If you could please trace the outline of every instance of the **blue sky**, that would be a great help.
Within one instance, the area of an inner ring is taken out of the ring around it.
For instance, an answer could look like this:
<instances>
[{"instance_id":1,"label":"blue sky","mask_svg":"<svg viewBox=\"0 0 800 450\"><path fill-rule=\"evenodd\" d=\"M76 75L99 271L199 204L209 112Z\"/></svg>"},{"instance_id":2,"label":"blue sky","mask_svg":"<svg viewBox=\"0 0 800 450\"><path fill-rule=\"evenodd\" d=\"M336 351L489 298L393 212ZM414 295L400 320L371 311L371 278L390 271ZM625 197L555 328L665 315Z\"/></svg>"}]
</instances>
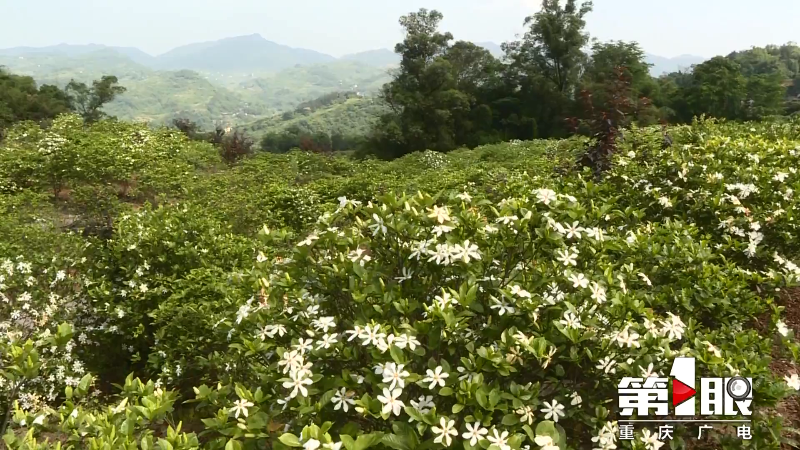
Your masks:
<instances>
[{"instance_id":1,"label":"blue sky","mask_svg":"<svg viewBox=\"0 0 800 450\"><path fill-rule=\"evenodd\" d=\"M539 0L223 0L0 0L0 48L19 46L43 46L61 43L78 44L94 43L137 47L151 54L158 54L183 44L257 33L270 40L295 47L309 48L336 56L376 48L391 48L401 37L398 16L422 7L441 10L445 17L441 28L452 32L457 40L504 42L523 32L523 18L537 11ZM708 57L755 45L776 44L800 40L800 28L796 24L800 11L800 0L670 0L595 0L595 8L588 18L588 30L593 37L602 40L620 39L638 41L647 52L667 57L690 54Z\"/></svg>"}]
</instances>

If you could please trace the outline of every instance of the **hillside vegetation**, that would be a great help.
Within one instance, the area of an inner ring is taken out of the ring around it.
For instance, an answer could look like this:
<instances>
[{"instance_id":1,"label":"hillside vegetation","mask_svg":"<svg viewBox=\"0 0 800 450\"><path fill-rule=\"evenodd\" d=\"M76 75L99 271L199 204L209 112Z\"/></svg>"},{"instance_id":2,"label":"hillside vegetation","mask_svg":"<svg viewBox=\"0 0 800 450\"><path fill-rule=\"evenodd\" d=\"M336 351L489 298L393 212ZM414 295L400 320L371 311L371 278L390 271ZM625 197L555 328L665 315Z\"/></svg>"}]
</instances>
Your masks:
<instances>
[{"instance_id":1,"label":"hillside vegetation","mask_svg":"<svg viewBox=\"0 0 800 450\"><path fill-rule=\"evenodd\" d=\"M754 448L778 448L797 419L784 412L797 393L797 315L783 308L799 276L800 245L797 236L800 122L733 123L706 121L668 129L672 144L665 145L660 127L629 129L602 177L574 165L586 148L587 139L519 141L442 153L412 153L388 163L298 152L279 155L263 153L229 166L210 144L190 141L177 131L103 120L87 127L75 116L60 116L48 130L26 122L13 127L0 147L0 318L0 415L4 442L9 449L104 448L243 449L321 446L359 450L447 448L617 449L617 386L621 378L667 373L675 355L696 357L698 376L728 376L734 372L754 378L752 440ZM710 447L731 450L742 448L742 440L721 426L707 432ZM696 438L696 430L677 427L672 444L683 449Z\"/></svg>"},{"instance_id":2,"label":"hillside vegetation","mask_svg":"<svg viewBox=\"0 0 800 450\"><path fill-rule=\"evenodd\" d=\"M292 49L252 37L248 39L232 39L216 45L207 44L176 50L173 55L161 62L147 61L129 49L90 47L64 47L46 51L27 49L0 52L0 65L15 73L33 77L38 83L64 87L71 79L86 82L108 75L115 75L128 91L106 107L109 113L123 120L142 121L156 125L170 124L176 118L187 118L207 129L213 128L216 124L233 125L245 123L294 108L301 103L331 92L354 89L373 94L389 79L388 68L371 66L369 56L358 61L336 61L331 57L320 57L324 64L315 64L316 58L304 59L301 49ZM262 41L268 43L258 59L273 61L273 65L262 65L251 67L238 66L216 54L239 55L255 45L261 49ZM196 62L203 60L212 61L207 64Z\"/></svg>"},{"instance_id":3,"label":"hillside vegetation","mask_svg":"<svg viewBox=\"0 0 800 450\"><path fill-rule=\"evenodd\" d=\"M319 133L336 134L367 135L377 121L378 117L388 109L379 99L359 96L352 92L342 92L327 95L319 98L331 100L315 106L306 106L314 102L301 103L295 110L275 115L246 125L241 128L255 138L260 138L269 133L281 133L291 129L297 129L310 134Z\"/></svg>"}]
</instances>

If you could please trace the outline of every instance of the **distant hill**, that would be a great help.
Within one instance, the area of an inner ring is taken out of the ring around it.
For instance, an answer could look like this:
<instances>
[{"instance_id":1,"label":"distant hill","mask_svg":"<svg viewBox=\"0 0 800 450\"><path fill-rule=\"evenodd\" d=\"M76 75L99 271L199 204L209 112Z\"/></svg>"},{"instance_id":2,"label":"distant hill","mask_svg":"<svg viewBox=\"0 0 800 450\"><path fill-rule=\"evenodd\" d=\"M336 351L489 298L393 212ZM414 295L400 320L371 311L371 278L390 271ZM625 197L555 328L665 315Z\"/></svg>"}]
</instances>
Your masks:
<instances>
[{"instance_id":1,"label":"distant hill","mask_svg":"<svg viewBox=\"0 0 800 450\"><path fill-rule=\"evenodd\" d=\"M84 46L84 48L70 48L67 52L37 51L26 53L4 52L0 51L0 65L8 67L12 72L32 76L39 84L52 84L64 86L73 78L80 81L89 82L102 76L112 74L121 79L138 78L151 71L147 66L138 63L118 50L108 47L96 46Z\"/></svg>"},{"instance_id":2,"label":"distant hill","mask_svg":"<svg viewBox=\"0 0 800 450\"><path fill-rule=\"evenodd\" d=\"M385 67L397 65L400 61L400 56L391 50L387 49L376 49L348 55L340 57L341 60L358 62L375 67Z\"/></svg>"},{"instance_id":3,"label":"distant hill","mask_svg":"<svg viewBox=\"0 0 800 450\"><path fill-rule=\"evenodd\" d=\"M667 73L676 72L680 70L686 70L695 64L699 64L707 60L709 58L693 55L683 55L672 58L668 58L656 55L646 54L645 58L648 63L653 64L650 71L653 76L659 76Z\"/></svg>"},{"instance_id":4,"label":"distant hill","mask_svg":"<svg viewBox=\"0 0 800 450\"><path fill-rule=\"evenodd\" d=\"M480 42L475 44L488 50L491 54L497 58L501 58L505 56L505 54L502 49L500 45L492 42Z\"/></svg>"},{"instance_id":5,"label":"distant hill","mask_svg":"<svg viewBox=\"0 0 800 450\"><path fill-rule=\"evenodd\" d=\"M277 73L241 82L236 91L242 93L245 97L257 99L273 108L283 111L290 110L300 103L311 100L328 93L339 91L352 91L367 94L375 93L383 84L391 80L388 69L376 67L355 61L334 61L329 63L293 67Z\"/></svg>"},{"instance_id":6,"label":"distant hill","mask_svg":"<svg viewBox=\"0 0 800 450\"><path fill-rule=\"evenodd\" d=\"M329 134L358 135L366 135L382 113L386 112L387 107L375 98L363 97L353 92L336 92L321 97L314 100L300 105L294 110L274 115L239 127L257 140L267 133L278 133L294 127L310 134L321 132Z\"/></svg>"},{"instance_id":7,"label":"distant hill","mask_svg":"<svg viewBox=\"0 0 800 450\"><path fill-rule=\"evenodd\" d=\"M39 84L52 84L63 87L72 79L88 83L110 73L117 76L121 85L126 87L127 91L106 107L106 111L122 119L141 121L157 124L169 123L173 118L188 117L206 127L212 127L216 121L234 124L252 120L275 111L256 99L246 99L224 87L213 84L195 71L157 71L136 62L119 48L87 46L83 48L70 48L67 55L43 51L18 54L12 53L0 53L0 66L5 66L14 73L32 76ZM135 57L137 52L127 52Z\"/></svg>"},{"instance_id":8,"label":"distant hill","mask_svg":"<svg viewBox=\"0 0 800 450\"><path fill-rule=\"evenodd\" d=\"M185 70L181 71L153 71L143 78L122 80L121 84L127 88L127 92L119 97L106 108L107 113L126 119L157 124L170 124L174 118L186 118L192 120L205 129L213 128L216 123L233 124L248 122L272 112L267 106L257 100L247 99L225 88L213 84L194 71Z\"/></svg>"},{"instance_id":9,"label":"distant hill","mask_svg":"<svg viewBox=\"0 0 800 450\"><path fill-rule=\"evenodd\" d=\"M211 42L197 43L179 47L156 57L155 62L156 66L161 69L183 69L224 72L248 72L277 71L300 64L311 64L328 62L336 59L332 56L311 50L290 47L267 40L257 34L245 36L234 37Z\"/></svg>"}]
</instances>

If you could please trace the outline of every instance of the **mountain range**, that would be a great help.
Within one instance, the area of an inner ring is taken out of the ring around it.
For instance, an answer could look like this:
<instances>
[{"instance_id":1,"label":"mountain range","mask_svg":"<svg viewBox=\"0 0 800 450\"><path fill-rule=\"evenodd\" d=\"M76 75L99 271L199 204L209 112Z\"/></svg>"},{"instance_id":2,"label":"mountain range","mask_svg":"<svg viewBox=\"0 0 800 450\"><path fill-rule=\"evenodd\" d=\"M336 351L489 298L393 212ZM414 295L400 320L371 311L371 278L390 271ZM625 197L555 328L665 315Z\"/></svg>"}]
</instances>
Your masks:
<instances>
[{"instance_id":1,"label":"mountain range","mask_svg":"<svg viewBox=\"0 0 800 450\"><path fill-rule=\"evenodd\" d=\"M188 117L207 127L218 121L234 124L247 123L285 111L290 111L299 104L332 92L354 91L368 97L391 79L390 70L400 62L399 55L388 49L375 49L343 56L339 58L309 49L295 48L269 41L258 34L252 34L181 46L155 56L134 47L117 47L98 44L78 45L62 44L46 47L18 47L0 50L0 64L15 73L32 76L38 83L63 86L72 79L89 82L108 74L116 75L128 91L107 107L108 112L123 119L166 124L176 117ZM654 75L675 71L702 62L704 58L688 55L670 58L647 54ZM500 45L490 42L476 43L498 57L504 56Z\"/></svg>"},{"instance_id":2,"label":"mountain range","mask_svg":"<svg viewBox=\"0 0 800 450\"><path fill-rule=\"evenodd\" d=\"M389 49L376 49L343 56L339 58L309 49L295 48L269 41L258 34L252 34L206 42L194 43L178 47L156 56L151 55L135 47L106 46L101 44L76 45L62 44L46 47L18 47L0 50L0 57L18 57L45 56L78 57L102 51L114 51L135 63L154 70L190 70L223 73L253 73L276 72L293 66L326 63L337 61L352 61L376 67L387 67L399 63L399 56ZM647 61L653 65L652 74L656 75L689 67L705 60L705 58L692 55L683 55L673 58L647 54ZM499 44L491 42L481 42L476 44L483 47L499 58L504 54Z\"/></svg>"}]
</instances>

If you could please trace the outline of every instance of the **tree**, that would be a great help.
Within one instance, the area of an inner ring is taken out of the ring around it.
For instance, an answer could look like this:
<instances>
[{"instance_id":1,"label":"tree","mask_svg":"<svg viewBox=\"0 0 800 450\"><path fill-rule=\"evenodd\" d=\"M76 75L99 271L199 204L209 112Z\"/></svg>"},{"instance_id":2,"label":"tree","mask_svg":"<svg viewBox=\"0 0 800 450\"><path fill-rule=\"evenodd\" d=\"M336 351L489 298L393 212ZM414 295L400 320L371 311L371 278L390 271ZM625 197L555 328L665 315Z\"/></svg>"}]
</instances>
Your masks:
<instances>
[{"instance_id":1,"label":"tree","mask_svg":"<svg viewBox=\"0 0 800 450\"><path fill-rule=\"evenodd\" d=\"M98 121L108 116L100 109L106 104L114 100L115 97L124 93L127 89L119 85L117 77L107 75L98 80L93 81L91 89L84 83L71 80L66 87L66 91L69 95L72 102L76 110L83 118L86 123L92 123Z\"/></svg>"},{"instance_id":2,"label":"tree","mask_svg":"<svg viewBox=\"0 0 800 450\"><path fill-rule=\"evenodd\" d=\"M581 89L591 94L594 106L605 110L609 110L609 104L617 91L620 69L629 85L627 91L633 100L642 98L655 99L659 97L659 88L658 84L649 72L651 65L645 61L645 53L636 42L615 41L606 43L595 43L592 48L592 53L581 79ZM635 120L639 125L648 125L658 122L662 115L654 105L638 109L635 115L627 116L623 125Z\"/></svg>"},{"instance_id":3,"label":"tree","mask_svg":"<svg viewBox=\"0 0 800 450\"><path fill-rule=\"evenodd\" d=\"M718 56L701 64L694 66L690 83L685 89L684 97L691 116L709 115L713 117L735 120L744 117L745 101L747 97L747 81L741 70L741 66L732 59ZM692 117L683 117L688 122Z\"/></svg>"},{"instance_id":4,"label":"tree","mask_svg":"<svg viewBox=\"0 0 800 450\"><path fill-rule=\"evenodd\" d=\"M68 95L62 90L55 86L49 85L43 85L39 88L31 77L12 74L0 68L0 130L7 127L16 122L28 120L40 122L54 118L60 114L70 112L72 108Z\"/></svg>"},{"instance_id":5,"label":"tree","mask_svg":"<svg viewBox=\"0 0 800 450\"><path fill-rule=\"evenodd\" d=\"M451 63L443 58L453 37L450 33L440 33L437 26L443 17L439 11L429 11L424 8L404 16L399 21L405 30L405 39L396 45L395 50L402 57L399 69L393 80L382 88L381 97L393 111L383 116L373 132L371 140L376 152L389 157L395 157L413 151L428 149L443 151L450 150L456 146L453 129L453 113L470 107L467 97L457 90Z\"/></svg>"},{"instance_id":6,"label":"tree","mask_svg":"<svg viewBox=\"0 0 800 450\"><path fill-rule=\"evenodd\" d=\"M521 41L506 46L506 51L515 63L525 71L540 74L554 85L557 91L563 94L569 93L577 83L581 68L586 60L586 55L582 49L589 42L589 36L584 30L586 23L584 18L592 9L592 2L586 1L579 5L577 0L568 0L562 8L560 0L543 0L541 10L532 16L526 17L524 24L529 28Z\"/></svg>"},{"instance_id":7,"label":"tree","mask_svg":"<svg viewBox=\"0 0 800 450\"><path fill-rule=\"evenodd\" d=\"M562 8L560 0L544 0L540 12L526 18L524 23L528 28L521 40L502 45L509 63L503 75L506 86L498 94L494 107L501 113L495 119L496 125L504 130L506 136L527 139L535 137L554 137L564 135L567 131L564 125L564 119L573 109L580 74L588 59L582 48L589 42L589 35L583 31L586 23L584 18L592 9L592 3L587 1L579 5L576 0L567 0Z\"/></svg>"}]
</instances>

